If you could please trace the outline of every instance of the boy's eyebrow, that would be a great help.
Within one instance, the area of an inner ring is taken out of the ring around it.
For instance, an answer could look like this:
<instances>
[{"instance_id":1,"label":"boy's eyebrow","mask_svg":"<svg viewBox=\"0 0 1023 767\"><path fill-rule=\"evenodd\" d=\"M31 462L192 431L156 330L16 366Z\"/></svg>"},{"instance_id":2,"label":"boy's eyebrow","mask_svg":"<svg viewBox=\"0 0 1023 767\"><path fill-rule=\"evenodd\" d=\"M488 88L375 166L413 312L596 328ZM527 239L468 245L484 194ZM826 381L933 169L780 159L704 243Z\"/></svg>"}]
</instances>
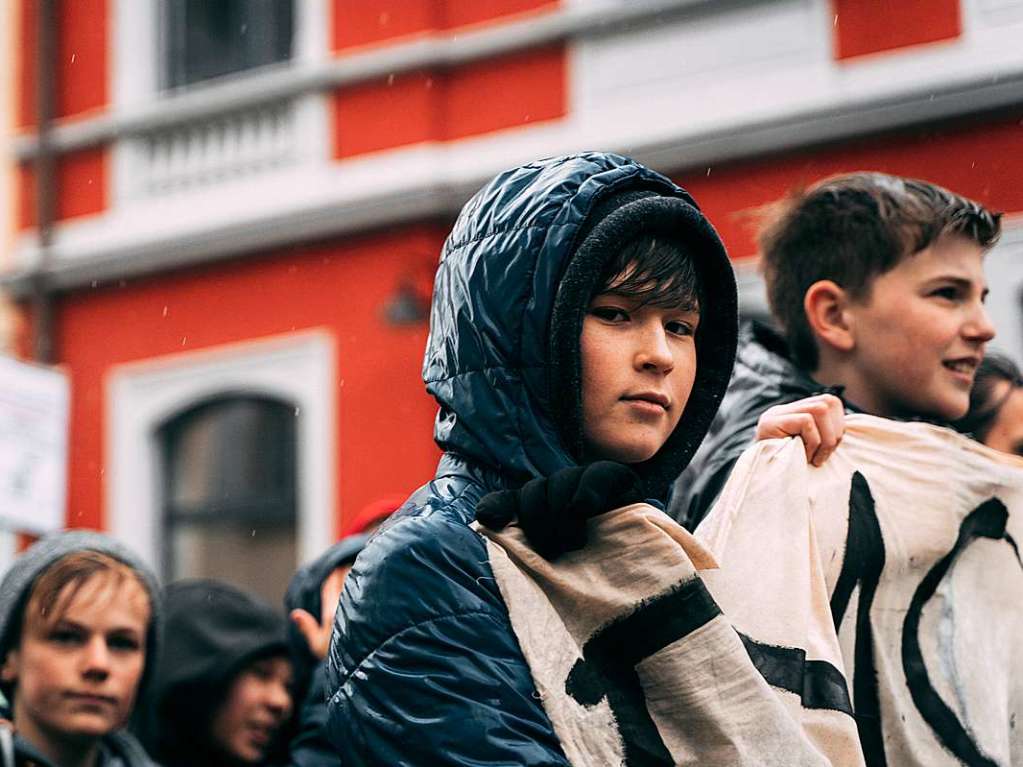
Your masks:
<instances>
[{"instance_id":1,"label":"boy's eyebrow","mask_svg":"<svg viewBox=\"0 0 1023 767\"><path fill-rule=\"evenodd\" d=\"M955 274L936 275L928 281L931 283L948 282L954 283L957 287L972 291L975 283L972 279ZM982 298L987 296L990 291L987 283L981 283L981 292Z\"/></svg>"},{"instance_id":2,"label":"boy's eyebrow","mask_svg":"<svg viewBox=\"0 0 1023 767\"><path fill-rule=\"evenodd\" d=\"M115 626L108 629L106 633L113 634L123 633L124 634L129 634L136 636L140 634L140 632L138 628L134 626Z\"/></svg>"},{"instance_id":3,"label":"boy's eyebrow","mask_svg":"<svg viewBox=\"0 0 1023 767\"><path fill-rule=\"evenodd\" d=\"M53 623L49 629L52 630L59 628L86 631L85 627L77 622L62 616L62 617Z\"/></svg>"}]
</instances>

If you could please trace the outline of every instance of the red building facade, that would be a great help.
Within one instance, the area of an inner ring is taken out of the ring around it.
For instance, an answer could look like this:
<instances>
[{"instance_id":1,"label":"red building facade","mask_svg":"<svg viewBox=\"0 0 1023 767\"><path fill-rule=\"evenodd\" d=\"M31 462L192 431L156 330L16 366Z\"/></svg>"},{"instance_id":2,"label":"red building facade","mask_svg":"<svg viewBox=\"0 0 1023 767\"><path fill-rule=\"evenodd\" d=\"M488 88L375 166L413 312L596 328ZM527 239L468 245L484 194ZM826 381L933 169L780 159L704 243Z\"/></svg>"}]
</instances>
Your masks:
<instances>
[{"instance_id":1,"label":"red building facade","mask_svg":"<svg viewBox=\"0 0 1023 767\"><path fill-rule=\"evenodd\" d=\"M431 477L438 453L430 438L435 409L419 378L433 268L449 224L468 195L494 172L534 157L594 148L625 152L669 174L690 190L720 229L739 268L747 311L764 310L755 273L750 211L796 186L839 171L873 169L930 179L1008 212L1006 240L991 258L994 309L1007 352L1023 354L1018 290L1023 278L1010 256L1023 250L1023 50L1023 2L799 0L721 4L698 0L625 3L614 0L312 0L291 5L286 21L255 18L241 1L233 18L195 16L199 4L104 0L59 0L53 79L56 216L52 247L38 247L35 187L39 155L35 113L38 0L16 0L21 43L12 54L17 74L18 242L4 280L9 295L25 303L25 353L32 345L28 294L34 276L43 274L52 291L54 356L72 378L67 525L110 529L174 575L217 570L216 561L231 562L237 547L212 519L232 492L203 474L201 458L175 460L167 435L178 417L238 396L286 405L295 413L290 502L295 516L292 544L253 527L247 565L236 566L260 582L259 560L285 548L301 561L321 550L362 506L382 496L407 493ZM178 439L184 455L202 456L219 430L208 421ZM253 50L241 28L291 30L276 50ZM216 45L241 51L230 62Z\"/></svg>"}]
</instances>

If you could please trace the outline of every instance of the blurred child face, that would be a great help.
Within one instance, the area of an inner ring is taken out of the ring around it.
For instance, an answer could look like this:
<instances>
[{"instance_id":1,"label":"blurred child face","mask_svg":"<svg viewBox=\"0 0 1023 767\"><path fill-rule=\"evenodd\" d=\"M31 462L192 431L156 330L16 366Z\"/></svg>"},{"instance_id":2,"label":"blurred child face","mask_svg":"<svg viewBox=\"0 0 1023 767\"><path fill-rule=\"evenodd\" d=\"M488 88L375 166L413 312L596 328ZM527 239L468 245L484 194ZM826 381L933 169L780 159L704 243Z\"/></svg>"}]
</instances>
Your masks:
<instances>
[{"instance_id":1,"label":"blurred child face","mask_svg":"<svg viewBox=\"0 0 1023 767\"><path fill-rule=\"evenodd\" d=\"M967 411L975 371L983 355L985 345L995 334L983 304L987 291L983 268L981 248L964 237L945 237L923 251L904 259L892 270L875 278L868 297L847 307L854 340L845 392L851 401L871 413L891 417L921 416L952 420L962 417Z\"/></svg>"},{"instance_id":2,"label":"blurred child face","mask_svg":"<svg viewBox=\"0 0 1023 767\"><path fill-rule=\"evenodd\" d=\"M258 660L247 667L237 675L224 702L214 715L211 725L211 737L218 747L241 762L256 764L264 759L276 736L291 714L293 702L291 694L292 670L290 662L285 657L271 657Z\"/></svg>"},{"instance_id":3,"label":"blurred child face","mask_svg":"<svg viewBox=\"0 0 1023 767\"><path fill-rule=\"evenodd\" d=\"M599 294L592 300L584 319L580 342L582 382L583 435L588 458L613 460L630 464L642 462L654 456L677 426L692 389L696 371L695 333L699 320L699 312L639 303L637 299L615 293L613 281L609 290Z\"/></svg>"},{"instance_id":4,"label":"blurred child face","mask_svg":"<svg viewBox=\"0 0 1023 767\"><path fill-rule=\"evenodd\" d=\"M1015 387L1010 381L1004 381L993 393L994 399L1006 398L999 409L996 418L983 441L988 446L1003 452L1023 456L1023 388ZM1011 386L1012 392L1007 391Z\"/></svg>"},{"instance_id":5,"label":"blurred child face","mask_svg":"<svg viewBox=\"0 0 1023 767\"><path fill-rule=\"evenodd\" d=\"M18 732L30 742L39 745L57 739L101 737L123 726L131 713L144 665L146 633L151 614L149 599L141 584L131 578L113 582L107 573L98 573L86 580L57 620L49 620L40 616L31 603L27 608L19 646L9 653L2 669L3 679L15 683L14 722ZM59 605L74 586L68 583L55 602Z\"/></svg>"}]
</instances>

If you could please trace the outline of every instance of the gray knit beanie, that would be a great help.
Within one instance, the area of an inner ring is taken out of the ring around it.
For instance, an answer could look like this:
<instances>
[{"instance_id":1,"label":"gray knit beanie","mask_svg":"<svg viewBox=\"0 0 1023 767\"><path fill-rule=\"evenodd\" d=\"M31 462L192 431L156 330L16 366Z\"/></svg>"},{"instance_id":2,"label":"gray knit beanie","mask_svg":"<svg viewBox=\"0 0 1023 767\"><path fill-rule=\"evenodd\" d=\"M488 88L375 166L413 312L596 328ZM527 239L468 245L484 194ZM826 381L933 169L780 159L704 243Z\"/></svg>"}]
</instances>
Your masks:
<instances>
[{"instance_id":1,"label":"gray knit beanie","mask_svg":"<svg viewBox=\"0 0 1023 767\"><path fill-rule=\"evenodd\" d=\"M23 613L36 580L51 566L69 554L81 551L93 551L107 555L123 563L134 571L146 588L151 604L151 616L147 632L146 657L145 667L140 685L140 691L144 688L154 664L159 640L161 615L160 602L160 590L155 574L136 554L114 539L101 533L84 530L73 530L46 535L17 557L0 583L0 666L4 662L9 651L18 642Z\"/></svg>"}]
</instances>

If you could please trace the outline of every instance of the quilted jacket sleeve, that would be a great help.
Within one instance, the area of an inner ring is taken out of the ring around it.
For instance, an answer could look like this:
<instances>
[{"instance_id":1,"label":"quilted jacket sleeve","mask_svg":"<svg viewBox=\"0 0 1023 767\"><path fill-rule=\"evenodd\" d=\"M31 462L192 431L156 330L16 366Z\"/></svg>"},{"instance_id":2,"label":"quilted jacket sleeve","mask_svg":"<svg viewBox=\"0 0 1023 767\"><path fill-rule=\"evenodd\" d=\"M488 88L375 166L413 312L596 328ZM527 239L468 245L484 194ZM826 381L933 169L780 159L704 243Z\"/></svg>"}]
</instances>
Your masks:
<instances>
[{"instance_id":1,"label":"quilted jacket sleeve","mask_svg":"<svg viewBox=\"0 0 1023 767\"><path fill-rule=\"evenodd\" d=\"M327 727L327 716L325 700L325 670L320 666L314 672L309 689L299 711L298 730L289 745L289 753L286 767L339 767L342 763L336 751L326 737Z\"/></svg>"},{"instance_id":2,"label":"quilted jacket sleeve","mask_svg":"<svg viewBox=\"0 0 1023 767\"><path fill-rule=\"evenodd\" d=\"M329 733L345 765L483 766L488 765L568 766L567 762L537 694L489 566L484 543L462 520L435 514L404 519L369 544L349 576L339 609L328 659Z\"/></svg>"}]
</instances>

